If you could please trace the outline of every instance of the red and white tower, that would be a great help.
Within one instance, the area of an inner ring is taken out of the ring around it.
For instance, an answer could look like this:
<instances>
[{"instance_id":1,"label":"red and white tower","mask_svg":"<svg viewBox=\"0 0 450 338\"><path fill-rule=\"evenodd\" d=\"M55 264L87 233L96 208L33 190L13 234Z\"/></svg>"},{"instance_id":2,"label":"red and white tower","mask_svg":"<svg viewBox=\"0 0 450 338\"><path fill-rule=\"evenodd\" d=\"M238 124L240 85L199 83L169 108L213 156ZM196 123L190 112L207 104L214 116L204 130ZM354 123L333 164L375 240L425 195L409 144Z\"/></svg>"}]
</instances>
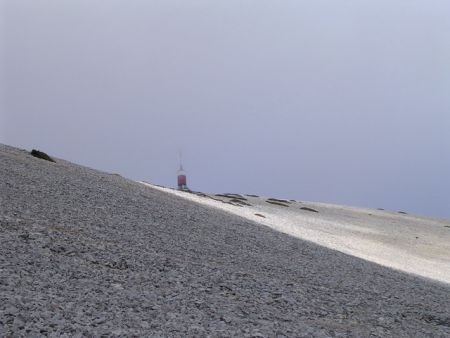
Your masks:
<instances>
[{"instance_id":1,"label":"red and white tower","mask_svg":"<svg viewBox=\"0 0 450 338\"><path fill-rule=\"evenodd\" d=\"M177 175L177 180L178 190L189 190L189 188L187 186L187 180L186 173L183 168L182 164L181 155L181 151L180 153L180 166Z\"/></svg>"}]
</instances>

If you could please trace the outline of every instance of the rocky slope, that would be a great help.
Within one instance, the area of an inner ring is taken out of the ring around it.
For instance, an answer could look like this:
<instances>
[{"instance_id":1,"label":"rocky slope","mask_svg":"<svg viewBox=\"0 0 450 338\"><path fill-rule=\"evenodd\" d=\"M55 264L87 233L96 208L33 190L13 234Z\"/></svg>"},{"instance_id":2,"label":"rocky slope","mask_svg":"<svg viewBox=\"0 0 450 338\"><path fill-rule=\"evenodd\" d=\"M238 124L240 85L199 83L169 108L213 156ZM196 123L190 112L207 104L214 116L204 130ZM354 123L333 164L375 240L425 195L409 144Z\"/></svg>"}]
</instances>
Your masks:
<instances>
[{"instance_id":1,"label":"rocky slope","mask_svg":"<svg viewBox=\"0 0 450 338\"><path fill-rule=\"evenodd\" d=\"M0 336L178 336L328 337L345 336L446 337L450 331L450 286L412 276L295 238L248 220L177 197L113 175L78 166L58 159L53 163L32 157L25 151L0 145Z\"/></svg>"},{"instance_id":2,"label":"rocky slope","mask_svg":"<svg viewBox=\"0 0 450 338\"><path fill-rule=\"evenodd\" d=\"M226 194L210 194L181 191L140 182L145 185L198 203L231 213L272 228L276 230L308 241L389 267L450 284L450 220L410 215L404 212L394 212L381 209L368 209L337 205L261 197L253 195Z\"/></svg>"}]
</instances>

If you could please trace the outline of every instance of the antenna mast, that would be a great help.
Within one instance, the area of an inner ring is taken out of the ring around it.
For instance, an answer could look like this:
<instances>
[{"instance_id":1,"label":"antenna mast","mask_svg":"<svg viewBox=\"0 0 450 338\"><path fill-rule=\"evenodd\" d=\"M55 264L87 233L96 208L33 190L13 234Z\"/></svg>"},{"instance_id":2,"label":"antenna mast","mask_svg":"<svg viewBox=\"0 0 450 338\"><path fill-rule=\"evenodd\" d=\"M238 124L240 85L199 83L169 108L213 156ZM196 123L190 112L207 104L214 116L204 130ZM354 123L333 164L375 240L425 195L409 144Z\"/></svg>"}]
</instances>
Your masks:
<instances>
[{"instance_id":1,"label":"antenna mast","mask_svg":"<svg viewBox=\"0 0 450 338\"><path fill-rule=\"evenodd\" d=\"M182 152L183 151L179 150L179 164L180 170L183 170L182 163Z\"/></svg>"}]
</instances>

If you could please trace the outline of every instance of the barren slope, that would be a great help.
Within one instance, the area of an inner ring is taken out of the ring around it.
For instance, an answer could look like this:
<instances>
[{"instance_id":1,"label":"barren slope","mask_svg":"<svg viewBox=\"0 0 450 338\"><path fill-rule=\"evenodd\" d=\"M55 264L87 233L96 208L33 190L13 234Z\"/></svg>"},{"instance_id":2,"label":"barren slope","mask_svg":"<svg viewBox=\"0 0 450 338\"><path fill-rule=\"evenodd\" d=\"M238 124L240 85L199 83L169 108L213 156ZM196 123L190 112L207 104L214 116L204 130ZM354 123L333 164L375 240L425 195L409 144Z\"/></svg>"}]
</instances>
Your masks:
<instances>
[{"instance_id":1,"label":"barren slope","mask_svg":"<svg viewBox=\"0 0 450 338\"><path fill-rule=\"evenodd\" d=\"M320 203L303 202L291 200L282 200L251 195L191 193L150 185L154 188L173 194L198 203L220 209L262 224L287 234L383 265L421 276L438 280L450 284L450 221L410 215L403 213L380 210L358 208Z\"/></svg>"},{"instance_id":2,"label":"barren slope","mask_svg":"<svg viewBox=\"0 0 450 338\"><path fill-rule=\"evenodd\" d=\"M0 145L0 336L74 336L78 335L139 336L303 336L307 337L348 336L363 337L371 335L405 337L446 336L450 328L450 288L446 285L415 277L295 238L248 220L177 197L116 176L82 167L60 160L53 163L31 157L27 152Z\"/></svg>"}]
</instances>

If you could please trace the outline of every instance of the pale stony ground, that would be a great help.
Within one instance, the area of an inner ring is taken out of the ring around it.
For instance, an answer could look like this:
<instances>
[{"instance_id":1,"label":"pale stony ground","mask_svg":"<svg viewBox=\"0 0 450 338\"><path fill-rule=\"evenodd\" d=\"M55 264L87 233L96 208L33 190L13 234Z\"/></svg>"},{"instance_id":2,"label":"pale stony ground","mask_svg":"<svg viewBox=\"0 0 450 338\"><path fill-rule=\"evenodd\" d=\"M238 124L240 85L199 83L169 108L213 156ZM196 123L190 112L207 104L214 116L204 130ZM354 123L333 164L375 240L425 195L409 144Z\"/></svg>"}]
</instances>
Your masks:
<instances>
[{"instance_id":1,"label":"pale stony ground","mask_svg":"<svg viewBox=\"0 0 450 338\"><path fill-rule=\"evenodd\" d=\"M250 195L197 194L151 185L145 182L141 183L204 205L210 206L260 223L281 232L386 266L440 281L450 284L450 220L436 219L383 210L358 208L320 203L289 200L274 201L281 204L272 204L270 198ZM318 211L305 210L305 207Z\"/></svg>"},{"instance_id":2,"label":"pale stony ground","mask_svg":"<svg viewBox=\"0 0 450 338\"><path fill-rule=\"evenodd\" d=\"M145 336L158 337L387 337L448 337L450 330L450 287L446 284L396 271L274 230L264 225L166 193L120 177L75 165L61 160L52 163L32 157L22 150L0 145L0 336L53 337Z\"/></svg>"}]
</instances>

